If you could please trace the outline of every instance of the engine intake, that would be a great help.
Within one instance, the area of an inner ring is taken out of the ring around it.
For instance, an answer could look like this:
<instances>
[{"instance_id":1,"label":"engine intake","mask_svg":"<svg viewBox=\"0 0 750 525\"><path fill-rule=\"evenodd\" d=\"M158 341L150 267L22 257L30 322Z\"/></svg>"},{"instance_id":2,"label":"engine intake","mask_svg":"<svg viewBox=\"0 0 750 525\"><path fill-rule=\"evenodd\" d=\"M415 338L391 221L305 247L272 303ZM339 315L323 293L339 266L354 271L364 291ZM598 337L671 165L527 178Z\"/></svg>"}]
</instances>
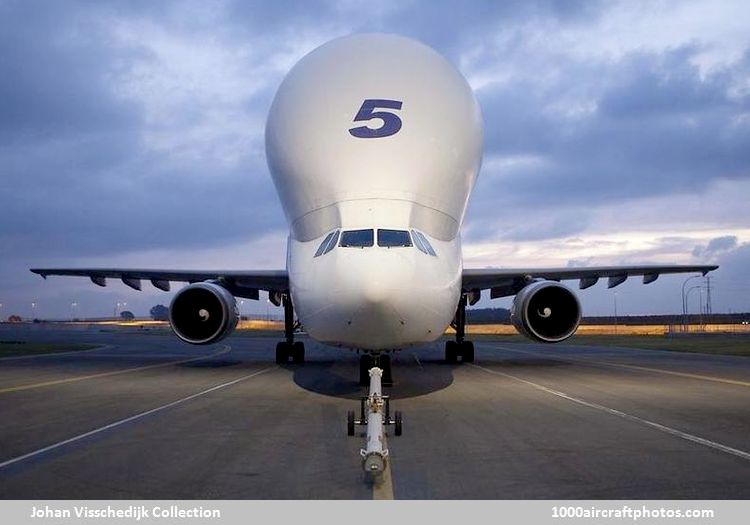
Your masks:
<instances>
[{"instance_id":1,"label":"engine intake","mask_svg":"<svg viewBox=\"0 0 750 525\"><path fill-rule=\"evenodd\" d=\"M579 302L574 293L564 286L554 281L538 281L524 287L516 296L511 307L511 321L517 330L524 335L537 341L553 343L562 341L574 334L580 322L581 316L581 310Z\"/></svg>"},{"instance_id":2,"label":"engine intake","mask_svg":"<svg viewBox=\"0 0 750 525\"><path fill-rule=\"evenodd\" d=\"M179 338L188 343L195 344L208 344L216 342L229 335L235 328L239 319L239 314L234 296L222 286L209 282L202 282L189 285L178 292L172 300L169 311L169 319L172 330Z\"/></svg>"}]
</instances>

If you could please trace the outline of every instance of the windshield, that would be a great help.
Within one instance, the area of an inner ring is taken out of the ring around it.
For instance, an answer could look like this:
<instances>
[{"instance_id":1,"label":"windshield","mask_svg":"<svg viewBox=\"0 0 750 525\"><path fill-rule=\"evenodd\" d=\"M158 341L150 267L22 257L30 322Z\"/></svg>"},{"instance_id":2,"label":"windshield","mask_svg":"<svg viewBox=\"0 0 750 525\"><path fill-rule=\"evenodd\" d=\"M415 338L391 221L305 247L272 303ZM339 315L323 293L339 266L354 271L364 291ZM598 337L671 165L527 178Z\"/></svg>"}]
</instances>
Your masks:
<instances>
[{"instance_id":1,"label":"windshield","mask_svg":"<svg viewBox=\"0 0 750 525\"><path fill-rule=\"evenodd\" d=\"M374 243L374 233L372 229L365 229L363 230L351 230L342 232L340 246L343 247L371 247Z\"/></svg>"},{"instance_id":2,"label":"windshield","mask_svg":"<svg viewBox=\"0 0 750 525\"><path fill-rule=\"evenodd\" d=\"M436 254L430 243L422 233L414 230L412 230L412 234L414 239L415 244L419 250L429 255L436 256Z\"/></svg>"},{"instance_id":3,"label":"windshield","mask_svg":"<svg viewBox=\"0 0 750 525\"><path fill-rule=\"evenodd\" d=\"M338 240L339 232L340 231L336 230L327 235L320 245L314 256L314 257L318 257L331 251L335 246Z\"/></svg>"},{"instance_id":4,"label":"windshield","mask_svg":"<svg viewBox=\"0 0 750 525\"><path fill-rule=\"evenodd\" d=\"M377 241L379 247L409 247L413 245L408 231L402 230L379 229Z\"/></svg>"}]
</instances>

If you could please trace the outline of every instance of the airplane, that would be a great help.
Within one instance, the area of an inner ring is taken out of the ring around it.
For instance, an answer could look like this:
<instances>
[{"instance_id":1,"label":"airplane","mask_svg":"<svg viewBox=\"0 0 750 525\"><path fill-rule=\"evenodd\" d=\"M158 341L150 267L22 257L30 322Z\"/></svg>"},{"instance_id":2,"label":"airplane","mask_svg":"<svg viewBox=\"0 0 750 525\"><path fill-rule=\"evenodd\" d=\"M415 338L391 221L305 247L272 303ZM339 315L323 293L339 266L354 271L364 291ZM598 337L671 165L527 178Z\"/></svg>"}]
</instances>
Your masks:
<instances>
[{"instance_id":1,"label":"airplane","mask_svg":"<svg viewBox=\"0 0 750 525\"><path fill-rule=\"evenodd\" d=\"M514 296L510 319L519 332L536 342L559 343L574 334L581 320L581 307L576 295L559 281L578 280L582 290L606 278L611 289L632 276L641 276L646 285L662 274L693 272L707 273L719 267L714 265L667 265L552 268L463 269L460 228L480 168L483 149L483 122L478 102L463 75L441 55L421 42L391 34L358 34L332 40L304 56L286 75L272 102L265 128L266 160L289 225L285 270L241 271L92 268L31 268L38 275L86 276L101 287L109 277L140 291L142 279L167 292L172 281L189 283L175 294L168 309L171 328L182 341L197 345L214 343L231 334L239 320L236 297L259 300L259 291L267 292L271 302L284 309L284 340L276 345L276 363L304 363L305 345L295 339L295 328L301 324L313 340L360 352L360 384L367 385L369 368L376 365L383 369L383 384L392 383L391 352L439 340L450 324L455 330L455 339L445 342L445 360L452 363L474 361L474 344L466 338L466 306L475 304L488 289L491 298Z\"/></svg>"}]
</instances>

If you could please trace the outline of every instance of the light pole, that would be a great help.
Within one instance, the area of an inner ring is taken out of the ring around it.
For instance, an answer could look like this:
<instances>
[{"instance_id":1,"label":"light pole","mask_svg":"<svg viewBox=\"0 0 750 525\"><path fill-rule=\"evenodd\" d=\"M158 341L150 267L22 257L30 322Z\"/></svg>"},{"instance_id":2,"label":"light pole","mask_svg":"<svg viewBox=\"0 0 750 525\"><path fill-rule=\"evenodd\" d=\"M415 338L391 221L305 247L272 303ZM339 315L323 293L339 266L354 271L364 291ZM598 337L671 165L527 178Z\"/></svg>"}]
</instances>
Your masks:
<instances>
[{"instance_id":1,"label":"light pole","mask_svg":"<svg viewBox=\"0 0 750 525\"><path fill-rule=\"evenodd\" d=\"M685 306L686 314L685 313L686 320L689 316L688 311L690 293L694 290L703 288L703 286L701 285L695 285L688 289L685 296Z\"/></svg>"},{"instance_id":2,"label":"light pole","mask_svg":"<svg viewBox=\"0 0 750 525\"><path fill-rule=\"evenodd\" d=\"M31 304L32 320L36 319L36 302L32 302Z\"/></svg>"},{"instance_id":3,"label":"light pole","mask_svg":"<svg viewBox=\"0 0 750 525\"><path fill-rule=\"evenodd\" d=\"M687 300L685 291L685 287L688 282L693 279L703 277L702 273L701 275L694 275L689 277L683 282L682 287L682 291L683 325L683 331L686 331L687 319L687 309L688 311Z\"/></svg>"},{"instance_id":4,"label":"light pole","mask_svg":"<svg viewBox=\"0 0 750 525\"><path fill-rule=\"evenodd\" d=\"M76 317L76 308L78 305L78 303L74 301L72 302L71 303L71 320L74 321Z\"/></svg>"},{"instance_id":5,"label":"light pole","mask_svg":"<svg viewBox=\"0 0 750 525\"><path fill-rule=\"evenodd\" d=\"M614 292L614 308L615 328L615 335L617 335L618 331L618 322L617 301L617 292Z\"/></svg>"}]
</instances>

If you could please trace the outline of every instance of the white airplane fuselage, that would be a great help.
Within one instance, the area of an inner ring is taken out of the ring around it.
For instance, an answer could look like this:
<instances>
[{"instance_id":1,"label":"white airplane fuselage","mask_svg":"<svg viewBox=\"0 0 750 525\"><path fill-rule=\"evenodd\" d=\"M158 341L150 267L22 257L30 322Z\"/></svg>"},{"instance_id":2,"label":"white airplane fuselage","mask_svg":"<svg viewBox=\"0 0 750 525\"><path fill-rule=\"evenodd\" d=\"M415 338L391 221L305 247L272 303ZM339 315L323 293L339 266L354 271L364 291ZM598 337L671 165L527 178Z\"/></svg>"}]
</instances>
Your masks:
<instances>
[{"instance_id":1,"label":"white airplane fuselage","mask_svg":"<svg viewBox=\"0 0 750 525\"><path fill-rule=\"evenodd\" d=\"M377 352L430 342L440 337L454 316L461 293L462 262L460 228L482 159L482 122L479 107L469 85L458 71L435 51L420 43L395 35L371 34L346 37L328 43L308 54L291 70L279 88L270 111L266 129L266 150L269 167L290 227L287 260L291 298L299 320L312 338L328 344Z\"/></svg>"}]
</instances>

